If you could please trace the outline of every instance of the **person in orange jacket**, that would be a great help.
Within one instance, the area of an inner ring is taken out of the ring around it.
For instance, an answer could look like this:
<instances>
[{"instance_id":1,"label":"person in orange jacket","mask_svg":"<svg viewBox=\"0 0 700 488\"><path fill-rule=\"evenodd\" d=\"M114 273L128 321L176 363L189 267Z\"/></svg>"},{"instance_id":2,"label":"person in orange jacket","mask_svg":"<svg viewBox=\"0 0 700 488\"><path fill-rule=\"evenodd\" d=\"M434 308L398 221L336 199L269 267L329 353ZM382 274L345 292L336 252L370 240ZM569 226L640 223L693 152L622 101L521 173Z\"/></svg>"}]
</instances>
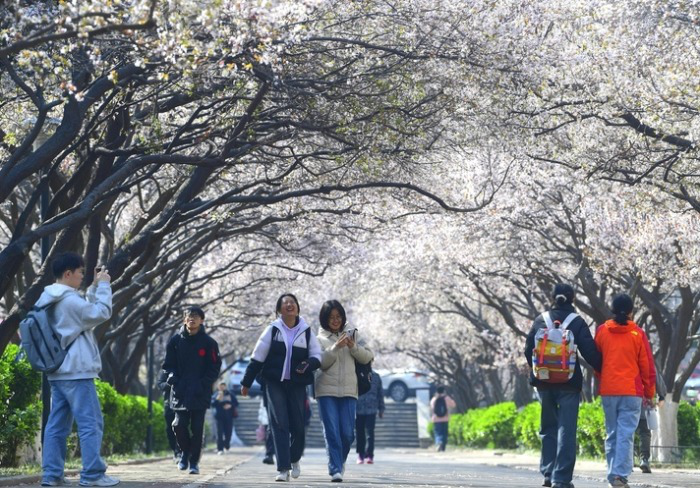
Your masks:
<instances>
[{"instance_id":1,"label":"person in orange jacket","mask_svg":"<svg viewBox=\"0 0 700 488\"><path fill-rule=\"evenodd\" d=\"M614 317L599 327L596 333L595 342L603 358L600 379L600 393L605 416L606 433L605 447L608 469L608 480L611 488L629 488L627 481L633 467L633 447L634 433L638 424L643 400L651 404L655 393L655 385L650 374L653 358L645 336L641 330L631 319L633 308L633 301L629 295L621 294L614 297L611 307Z\"/></svg>"}]
</instances>

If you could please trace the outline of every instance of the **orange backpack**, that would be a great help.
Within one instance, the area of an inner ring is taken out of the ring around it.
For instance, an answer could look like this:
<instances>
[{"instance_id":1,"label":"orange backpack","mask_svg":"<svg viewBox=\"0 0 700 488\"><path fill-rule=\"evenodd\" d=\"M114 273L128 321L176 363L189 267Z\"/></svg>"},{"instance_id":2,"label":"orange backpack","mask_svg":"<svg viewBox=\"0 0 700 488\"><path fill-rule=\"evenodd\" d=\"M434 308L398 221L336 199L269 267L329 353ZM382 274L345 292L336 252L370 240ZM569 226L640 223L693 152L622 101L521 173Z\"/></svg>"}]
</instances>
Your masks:
<instances>
[{"instance_id":1,"label":"orange backpack","mask_svg":"<svg viewBox=\"0 0 700 488\"><path fill-rule=\"evenodd\" d=\"M533 350L533 375L540 381L551 383L567 383L574 375L577 354L577 347L575 343L573 333L567 329L571 322L579 316L575 313L570 313L563 322L552 320L548 311L542 314L546 327L538 330L535 336L535 346Z\"/></svg>"}]
</instances>

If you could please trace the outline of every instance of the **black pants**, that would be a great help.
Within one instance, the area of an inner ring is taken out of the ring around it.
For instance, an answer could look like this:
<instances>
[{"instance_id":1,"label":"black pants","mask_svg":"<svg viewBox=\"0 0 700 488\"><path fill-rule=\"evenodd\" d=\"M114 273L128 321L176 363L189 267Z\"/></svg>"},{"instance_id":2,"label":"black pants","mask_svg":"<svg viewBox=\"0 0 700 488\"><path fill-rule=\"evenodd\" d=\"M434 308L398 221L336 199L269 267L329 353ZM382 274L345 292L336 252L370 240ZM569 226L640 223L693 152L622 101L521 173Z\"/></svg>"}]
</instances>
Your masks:
<instances>
[{"instance_id":1,"label":"black pants","mask_svg":"<svg viewBox=\"0 0 700 488\"><path fill-rule=\"evenodd\" d=\"M177 442L174 430L172 425L175 418L175 412L168 405L164 405L164 416L166 424L166 433L168 440L169 445L172 450L174 454L179 455L180 451Z\"/></svg>"},{"instance_id":2,"label":"black pants","mask_svg":"<svg viewBox=\"0 0 700 488\"><path fill-rule=\"evenodd\" d=\"M291 470L291 464L299 461L303 453L305 444L304 411L305 386L288 381L280 382L267 381L266 390L268 402L269 421L273 438L278 471Z\"/></svg>"},{"instance_id":3,"label":"black pants","mask_svg":"<svg viewBox=\"0 0 700 488\"><path fill-rule=\"evenodd\" d=\"M275 454L274 447L274 443L273 436L271 430L270 425L267 425L265 431L266 429L265 446L265 456L271 458Z\"/></svg>"},{"instance_id":4,"label":"black pants","mask_svg":"<svg viewBox=\"0 0 700 488\"><path fill-rule=\"evenodd\" d=\"M217 416L216 420L217 424L217 450L221 451L224 449L229 449L230 445L233 427L233 418L232 413L222 413L220 418Z\"/></svg>"},{"instance_id":5,"label":"black pants","mask_svg":"<svg viewBox=\"0 0 700 488\"><path fill-rule=\"evenodd\" d=\"M640 441L640 450L639 452L641 459L648 462L650 458L651 436L651 432L648 426L644 412L644 409L642 411L636 432L639 437Z\"/></svg>"},{"instance_id":6,"label":"black pants","mask_svg":"<svg viewBox=\"0 0 700 488\"><path fill-rule=\"evenodd\" d=\"M356 451L361 459L374 458L375 427L376 419L376 414L370 414L366 415L360 414L356 414Z\"/></svg>"},{"instance_id":7,"label":"black pants","mask_svg":"<svg viewBox=\"0 0 700 488\"><path fill-rule=\"evenodd\" d=\"M201 455L206 410L177 410L173 424L173 429L175 433L178 445L183 454L189 457L189 461L190 465L197 465Z\"/></svg>"}]
</instances>

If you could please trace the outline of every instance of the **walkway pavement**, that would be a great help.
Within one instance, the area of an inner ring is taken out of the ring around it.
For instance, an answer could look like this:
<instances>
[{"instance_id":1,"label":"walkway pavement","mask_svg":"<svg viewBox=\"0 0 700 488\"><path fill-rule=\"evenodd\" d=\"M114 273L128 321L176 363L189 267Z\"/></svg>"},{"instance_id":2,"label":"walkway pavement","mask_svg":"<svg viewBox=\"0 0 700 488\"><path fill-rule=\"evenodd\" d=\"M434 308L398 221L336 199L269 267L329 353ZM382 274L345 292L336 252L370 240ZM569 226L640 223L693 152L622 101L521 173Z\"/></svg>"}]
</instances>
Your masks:
<instances>
[{"instance_id":1,"label":"walkway pavement","mask_svg":"<svg viewBox=\"0 0 700 488\"><path fill-rule=\"evenodd\" d=\"M417 487L450 488L459 487L482 488L513 488L540 487L542 479L537 470L538 459L535 455L504 453L496 451L474 451L454 450L442 453L418 449L385 449L377 452L375 465L356 465L353 456L347 466L344 482L338 485L348 488L371 487ZM177 487L196 488L203 486L210 488L256 488L285 486L274 482L275 467L262 464L262 453L260 447L232 448L230 454L218 456L211 452L206 453L200 464L201 474L197 476L180 472L171 459L148 463L110 466L108 473L121 479L120 488L164 488ZM630 486L644 488L700 488L700 471L684 469L654 469L653 474L632 473ZM299 487L313 487L332 486L327 471L324 451L320 449L308 449L302 461L302 476L290 484ZM602 462L578 461L574 482L577 488L606 488L605 471ZM26 478L16 480L14 484L0 483L6 486L17 486L21 483L38 484L38 480ZM68 478L77 485L77 475Z\"/></svg>"}]
</instances>

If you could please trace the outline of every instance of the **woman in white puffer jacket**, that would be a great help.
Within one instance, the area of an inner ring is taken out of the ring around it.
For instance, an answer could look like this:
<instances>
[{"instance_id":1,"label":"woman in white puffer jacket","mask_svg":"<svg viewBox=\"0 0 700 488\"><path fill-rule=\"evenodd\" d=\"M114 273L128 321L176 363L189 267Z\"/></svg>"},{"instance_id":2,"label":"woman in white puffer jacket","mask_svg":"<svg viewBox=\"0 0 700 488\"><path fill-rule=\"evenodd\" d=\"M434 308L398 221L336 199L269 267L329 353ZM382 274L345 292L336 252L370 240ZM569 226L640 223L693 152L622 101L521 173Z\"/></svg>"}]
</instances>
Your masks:
<instances>
[{"instance_id":1,"label":"woman in white puffer jacket","mask_svg":"<svg viewBox=\"0 0 700 488\"><path fill-rule=\"evenodd\" d=\"M330 300L323 304L319 317L322 329L317 336L322 349L321 367L317 372L315 383L315 392L319 407L329 460L328 464L331 480L335 482L343 481L344 465L353 442L358 391L357 379L355 371L355 361L365 365L373 359L373 354L357 337L356 331L347 328L345 310L337 300Z\"/></svg>"}]
</instances>

